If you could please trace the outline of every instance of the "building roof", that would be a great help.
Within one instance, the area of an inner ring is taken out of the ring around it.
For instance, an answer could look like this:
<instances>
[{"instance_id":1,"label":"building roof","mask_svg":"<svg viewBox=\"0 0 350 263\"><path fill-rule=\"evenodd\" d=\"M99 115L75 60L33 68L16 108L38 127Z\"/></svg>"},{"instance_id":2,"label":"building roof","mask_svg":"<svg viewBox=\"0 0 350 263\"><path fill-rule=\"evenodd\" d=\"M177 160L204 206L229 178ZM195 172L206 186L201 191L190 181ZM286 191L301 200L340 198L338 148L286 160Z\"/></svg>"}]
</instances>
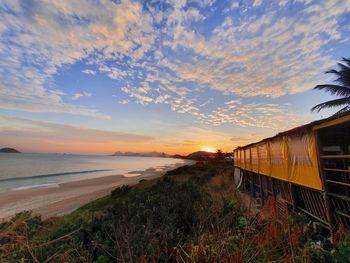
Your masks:
<instances>
[{"instance_id":1,"label":"building roof","mask_svg":"<svg viewBox=\"0 0 350 263\"><path fill-rule=\"evenodd\" d=\"M322 128L335 125L341 123L344 118L344 121L350 120L350 110L344 112L339 114L335 114L329 117L322 119L310 122L310 123L299 126L286 131L281 132L271 137L265 138L257 142L251 143L247 145L243 146L240 146L235 149L238 149L247 147L266 141L271 140L278 137L287 135L290 136L301 136L309 132L313 129L318 128L316 127ZM329 125L324 125L322 124L326 124L329 123Z\"/></svg>"}]
</instances>

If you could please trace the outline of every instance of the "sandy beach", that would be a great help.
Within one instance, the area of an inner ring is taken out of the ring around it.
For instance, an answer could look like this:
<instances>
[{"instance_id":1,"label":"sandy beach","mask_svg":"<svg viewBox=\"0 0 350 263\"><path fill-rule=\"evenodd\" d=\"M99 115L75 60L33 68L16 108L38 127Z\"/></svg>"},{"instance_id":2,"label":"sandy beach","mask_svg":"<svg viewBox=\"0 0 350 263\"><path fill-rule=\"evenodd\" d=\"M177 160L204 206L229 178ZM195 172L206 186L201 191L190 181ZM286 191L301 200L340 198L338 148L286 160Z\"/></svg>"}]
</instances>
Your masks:
<instances>
[{"instance_id":1,"label":"sandy beach","mask_svg":"<svg viewBox=\"0 0 350 263\"><path fill-rule=\"evenodd\" d=\"M108 194L114 189L123 185L136 185L140 180L144 179L148 180L163 176L165 172L187 164L192 164L193 161L186 160L185 163L180 163L170 166L166 166L161 169L150 169L143 171L135 171L125 175L115 175L77 181L63 183L53 186L42 188L12 191L0 193L0 222L8 219L17 213L26 210L32 210L34 214L38 214L45 218L67 214L87 203Z\"/></svg>"}]
</instances>

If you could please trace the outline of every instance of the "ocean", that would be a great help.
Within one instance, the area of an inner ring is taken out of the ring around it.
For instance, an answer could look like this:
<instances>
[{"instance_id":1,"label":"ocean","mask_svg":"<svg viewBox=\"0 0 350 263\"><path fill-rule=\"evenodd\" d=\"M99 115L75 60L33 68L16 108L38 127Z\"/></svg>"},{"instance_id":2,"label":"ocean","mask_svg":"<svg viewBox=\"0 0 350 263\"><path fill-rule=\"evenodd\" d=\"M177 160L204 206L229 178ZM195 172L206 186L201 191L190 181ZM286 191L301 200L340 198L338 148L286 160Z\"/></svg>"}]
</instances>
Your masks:
<instances>
[{"instance_id":1,"label":"ocean","mask_svg":"<svg viewBox=\"0 0 350 263\"><path fill-rule=\"evenodd\" d=\"M152 168L161 169L165 166L170 166L185 162L181 159L167 158L144 157L108 156L49 154L28 154L24 153L18 154L14 154L0 153L0 192L25 189L44 187L56 185L63 182L81 180L112 175L116 175L135 176L139 175L138 171L143 171Z\"/></svg>"}]
</instances>

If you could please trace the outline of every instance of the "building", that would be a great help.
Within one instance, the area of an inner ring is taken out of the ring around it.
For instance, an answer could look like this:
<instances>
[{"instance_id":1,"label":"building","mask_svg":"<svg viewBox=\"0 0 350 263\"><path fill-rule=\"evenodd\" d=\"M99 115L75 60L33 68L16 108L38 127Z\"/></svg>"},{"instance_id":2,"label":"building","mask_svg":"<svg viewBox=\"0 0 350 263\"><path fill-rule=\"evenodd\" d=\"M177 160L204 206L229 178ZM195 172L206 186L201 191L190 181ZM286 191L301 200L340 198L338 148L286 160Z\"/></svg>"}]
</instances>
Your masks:
<instances>
[{"instance_id":1,"label":"building","mask_svg":"<svg viewBox=\"0 0 350 263\"><path fill-rule=\"evenodd\" d=\"M241 184L240 189L249 193L253 197L264 203L269 196L275 196L280 209L291 209L305 213L333 232L340 223L350 230L350 111L339 115L320 120L280 133L273 137L264 139L258 142L234 149L234 167L239 170Z\"/></svg>"}]
</instances>

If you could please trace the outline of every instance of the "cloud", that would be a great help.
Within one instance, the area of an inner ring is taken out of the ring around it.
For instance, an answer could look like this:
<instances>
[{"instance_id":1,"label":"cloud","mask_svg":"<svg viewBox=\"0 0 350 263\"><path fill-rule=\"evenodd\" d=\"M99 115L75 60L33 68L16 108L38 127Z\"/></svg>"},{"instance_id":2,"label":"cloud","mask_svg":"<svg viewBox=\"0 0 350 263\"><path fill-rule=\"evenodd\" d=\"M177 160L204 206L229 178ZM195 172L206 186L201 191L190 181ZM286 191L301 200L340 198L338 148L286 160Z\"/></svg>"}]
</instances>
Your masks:
<instances>
[{"instance_id":1,"label":"cloud","mask_svg":"<svg viewBox=\"0 0 350 263\"><path fill-rule=\"evenodd\" d=\"M129 103L131 101L127 100L124 99L124 100L119 101L120 104L124 105Z\"/></svg>"},{"instance_id":2,"label":"cloud","mask_svg":"<svg viewBox=\"0 0 350 263\"><path fill-rule=\"evenodd\" d=\"M234 2L230 5L232 6L229 6L223 9L223 14L227 14L227 13L236 9L239 7L239 2Z\"/></svg>"},{"instance_id":3,"label":"cloud","mask_svg":"<svg viewBox=\"0 0 350 263\"><path fill-rule=\"evenodd\" d=\"M213 98L209 98L208 100L198 106L200 107L204 107L208 105L209 104L215 100Z\"/></svg>"},{"instance_id":4,"label":"cloud","mask_svg":"<svg viewBox=\"0 0 350 263\"><path fill-rule=\"evenodd\" d=\"M176 123L172 122L168 123L161 122L157 123L158 129L158 134L149 135L135 134L127 132L101 130L78 126L61 124L0 115L0 145L6 145L14 147L25 152L35 152L39 151L44 152L95 153L110 154L118 150L125 151L140 151L145 152L156 148L167 153L174 153L187 154L196 150L202 145L221 145L224 150L231 151L234 145L229 141L231 133L216 132L211 129L204 129L192 126L182 122ZM156 123L153 119L149 122Z\"/></svg>"},{"instance_id":5,"label":"cloud","mask_svg":"<svg viewBox=\"0 0 350 263\"><path fill-rule=\"evenodd\" d=\"M72 98L74 100L76 100L83 96L84 96L84 95L80 93L77 93L73 95Z\"/></svg>"},{"instance_id":6,"label":"cloud","mask_svg":"<svg viewBox=\"0 0 350 263\"><path fill-rule=\"evenodd\" d=\"M72 96L72 100L76 100L80 98L85 96L86 97L91 97L92 95L92 93L87 92L83 92L81 93L77 93Z\"/></svg>"},{"instance_id":7,"label":"cloud","mask_svg":"<svg viewBox=\"0 0 350 263\"><path fill-rule=\"evenodd\" d=\"M111 116L101 113L95 109L87 107L80 106L76 106L65 102L62 99L63 94L61 92L52 90L48 92L44 89L39 88L35 89L30 89L26 90L24 89L20 92L16 89L0 89L0 108L15 110L22 110L32 112L58 112L92 117L102 119L110 120Z\"/></svg>"},{"instance_id":8,"label":"cloud","mask_svg":"<svg viewBox=\"0 0 350 263\"><path fill-rule=\"evenodd\" d=\"M90 69L87 69L80 71L85 74L95 75L96 73L96 71Z\"/></svg>"},{"instance_id":9,"label":"cloud","mask_svg":"<svg viewBox=\"0 0 350 263\"><path fill-rule=\"evenodd\" d=\"M151 47L153 43L152 20L149 14L143 13L141 4L131 1L123 1L117 4L112 1L62 2L58 1L32 1L28 7L29 2L9 1L1 2L0 13L1 18L0 25L0 54L1 58L0 63L0 108L39 112L61 112L88 115L94 117L103 116L95 109L88 109L65 102L65 94L58 92L52 88L52 78L63 65L72 64L88 57L97 51L106 59L112 59L117 56L127 56L132 55L141 58ZM84 73L93 73L85 70Z\"/></svg>"},{"instance_id":10,"label":"cloud","mask_svg":"<svg viewBox=\"0 0 350 263\"><path fill-rule=\"evenodd\" d=\"M263 0L254 0L253 5L253 7L257 7L260 6L263 2Z\"/></svg>"},{"instance_id":11,"label":"cloud","mask_svg":"<svg viewBox=\"0 0 350 263\"><path fill-rule=\"evenodd\" d=\"M324 80L323 72L334 64L328 45L345 40L339 22L340 17L350 11L349 1L343 0L317 1L269 1L255 0L252 7L234 10L239 14L234 16L214 1L185 1L169 0L162 6L156 0L145 3L130 0L114 1L33 1L30 9L27 2L4 0L0 9L0 57L0 108L40 112L63 112L103 118L109 118L96 109L73 105L74 100L82 97L83 93L78 93L71 97L55 87L55 77L63 66L86 61L86 67L93 67L117 82L129 100L144 106L151 104L165 104L173 111L191 116L200 123L217 126L223 124L280 129L300 122L300 115L289 111L287 106L276 102L276 98L305 91ZM211 23L211 12L219 8L223 16ZM95 75L96 71L86 68L82 73ZM211 101L207 98L211 93L220 94ZM228 9L236 9L238 2L234 1ZM248 98L256 98L260 102L253 103ZM234 102L225 104L229 99ZM257 11L263 15L256 15Z\"/></svg>"},{"instance_id":12,"label":"cloud","mask_svg":"<svg viewBox=\"0 0 350 263\"><path fill-rule=\"evenodd\" d=\"M238 136L232 136L230 140L234 142L238 142L250 140L253 138Z\"/></svg>"},{"instance_id":13,"label":"cloud","mask_svg":"<svg viewBox=\"0 0 350 263\"><path fill-rule=\"evenodd\" d=\"M216 126L224 124L231 124L242 127L250 127L267 128L275 130L285 130L299 125L306 122L310 121L310 116L300 115L293 112L288 108L288 105L273 104L265 103L244 103L240 100L231 100L226 103L225 106L219 107L208 114L200 114L198 117L198 122L206 124Z\"/></svg>"},{"instance_id":14,"label":"cloud","mask_svg":"<svg viewBox=\"0 0 350 263\"><path fill-rule=\"evenodd\" d=\"M0 116L0 133L2 140L2 144L6 144L4 140L11 138L11 142L16 142L16 138L24 138L32 140L39 140L43 142L48 141L57 141L57 143L73 142L76 143L111 143L120 142L137 143L146 142L154 140L154 137L128 133L113 131L108 131L61 124L33 120L6 116Z\"/></svg>"},{"instance_id":15,"label":"cloud","mask_svg":"<svg viewBox=\"0 0 350 263\"><path fill-rule=\"evenodd\" d=\"M190 0L187 2L193 2L198 4L202 7L210 7L217 1L215 0Z\"/></svg>"},{"instance_id":16,"label":"cloud","mask_svg":"<svg viewBox=\"0 0 350 263\"><path fill-rule=\"evenodd\" d=\"M187 146L196 146L200 145L200 142L192 140L183 140L182 145Z\"/></svg>"},{"instance_id":17,"label":"cloud","mask_svg":"<svg viewBox=\"0 0 350 263\"><path fill-rule=\"evenodd\" d=\"M266 136L269 136L265 133L259 132L260 133L255 133L247 134L243 136L239 135L235 135L230 138L230 141L237 143L238 142L246 144L249 143L258 141L262 139L262 138L266 138Z\"/></svg>"},{"instance_id":18,"label":"cloud","mask_svg":"<svg viewBox=\"0 0 350 263\"><path fill-rule=\"evenodd\" d=\"M302 20L297 16L290 15L281 17L279 12L269 11L264 15L255 19L249 19L238 24L229 18L214 29L211 38L207 39L196 33L182 29L177 31L173 41L168 44L177 52L181 53L185 49L192 53L192 60L186 57L186 61L166 59L161 61L161 65L170 69L180 80L196 82L200 87L208 87L212 89L219 90L227 94L234 94L247 97L256 96L278 97L304 91L313 87L314 83L323 79L322 72L334 64L333 59L323 52L322 48L331 40L336 40L340 38L336 17L348 10L343 1L337 1L337 4L321 4L317 12L309 13L308 7L300 11L303 15ZM326 12L336 6L338 11Z\"/></svg>"},{"instance_id":19,"label":"cloud","mask_svg":"<svg viewBox=\"0 0 350 263\"><path fill-rule=\"evenodd\" d=\"M332 41L337 41L341 39L341 33L338 23L338 18L350 10L347 1L339 0L322 2L306 2L304 7L299 6L298 15L283 12L284 5L280 6L278 2L273 3L274 9L268 7L261 1L254 1L254 6L266 12L261 16L247 16L242 19L235 19L228 16L223 22L214 28L209 36L204 36L188 27L184 17L182 7L175 6L174 11L170 14L169 33L169 39L163 42L165 46L171 48L173 56L158 51L157 57L161 57L155 65L144 64L147 76L146 83L150 89L145 93L138 93L137 88L131 88L123 90L135 100L144 105L154 102L153 94L158 93L158 96L172 95L162 103L169 105L172 110L193 115L202 123L210 125L219 125L227 123L241 126L262 127L277 129L285 129L299 124L308 119L289 111L286 106L275 103L240 103L239 109L233 110L229 107L219 107L210 112L200 109L202 104L198 104L200 94L205 94L209 90L216 90L227 96L233 96L241 98L258 97L267 97L266 102L282 96L303 92L310 89L325 79L322 72L334 65L333 59L325 46ZM169 87L173 87L174 91L183 88L187 91L183 96L179 96L171 91Z\"/></svg>"}]
</instances>

